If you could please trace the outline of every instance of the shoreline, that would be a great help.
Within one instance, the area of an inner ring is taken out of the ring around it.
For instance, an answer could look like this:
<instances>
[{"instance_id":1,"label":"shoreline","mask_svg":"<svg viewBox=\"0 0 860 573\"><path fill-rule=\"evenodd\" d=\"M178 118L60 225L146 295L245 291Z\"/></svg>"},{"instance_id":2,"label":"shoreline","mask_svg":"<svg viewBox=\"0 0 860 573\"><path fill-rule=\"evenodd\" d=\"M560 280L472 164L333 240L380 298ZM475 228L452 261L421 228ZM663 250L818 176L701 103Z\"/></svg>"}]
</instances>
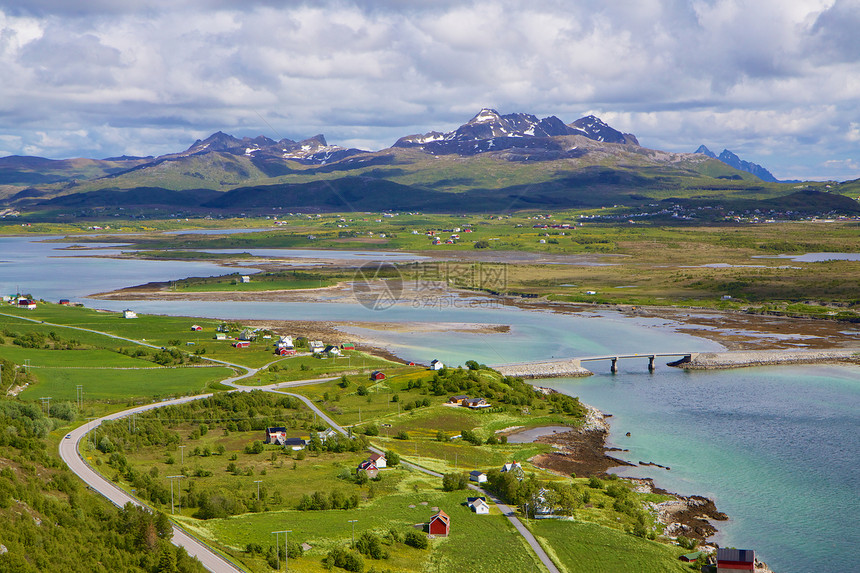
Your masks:
<instances>
[{"instance_id":1,"label":"shoreline","mask_svg":"<svg viewBox=\"0 0 860 573\"><path fill-rule=\"evenodd\" d=\"M616 451L628 451L607 446L610 424L608 420L611 416L587 404L583 404L587 410L585 421L582 426L563 433L553 433L538 437L532 441L552 445L556 451L535 456L529 460L535 466L556 474L568 476L606 478L611 469L617 467L637 467L641 465L658 465L651 462L635 464L618 459L607 454ZM653 493L672 497L673 499L658 503L650 503L650 508L655 514L658 521L664 525L664 535L673 538L682 535L708 545L707 539L719 531L710 521L726 521L730 517L717 509L715 501L707 497L696 495L685 496L664 489L656 485L653 478L625 477L621 479L634 483L634 491L641 493Z\"/></svg>"}]
</instances>

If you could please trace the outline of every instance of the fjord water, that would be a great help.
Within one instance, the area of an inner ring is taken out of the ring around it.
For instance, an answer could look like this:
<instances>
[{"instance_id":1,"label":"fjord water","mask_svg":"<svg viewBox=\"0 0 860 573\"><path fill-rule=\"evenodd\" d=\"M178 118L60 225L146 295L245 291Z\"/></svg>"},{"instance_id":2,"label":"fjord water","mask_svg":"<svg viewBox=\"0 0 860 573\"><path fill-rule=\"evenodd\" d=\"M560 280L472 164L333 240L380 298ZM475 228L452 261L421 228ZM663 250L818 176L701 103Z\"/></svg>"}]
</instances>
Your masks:
<instances>
[{"instance_id":1,"label":"fjord water","mask_svg":"<svg viewBox=\"0 0 860 573\"><path fill-rule=\"evenodd\" d=\"M860 541L860 528L855 521L860 507L858 488L860 481L860 369L854 366L822 365L770 368L750 368L727 371L689 372L663 368L651 375L643 368L623 367L621 372L615 375L599 374L589 378L546 380L542 383L569 394L612 414L610 443L629 452L614 452L615 456L631 463L654 462L672 468L668 470L646 466L620 468L615 472L622 476L653 477L658 486L687 495L698 494L715 498L718 509L730 515L730 522L716 522L719 532L714 540L722 545L753 549L778 573L837 572L856 570L855 548Z\"/></svg>"},{"instance_id":2,"label":"fjord water","mask_svg":"<svg viewBox=\"0 0 860 573\"><path fill-rule=\"evenodd\" d=\"M689 373L659 365L655 374L648 374L644 358L620 362L621 373L609 376L606 363L594 363L595 376L584 379L558 379L539 382L576 396L613 415L611 440L630 451L618 456L631 461L650 461L671 467L670 471L645 466L617 471L621 474L655 478L658 486L684 494L699 494L716 498L718 508L730 515L731 521L718 523L720 544L753 549L779 573L833 572L853 570L854 550L860 543L860 530L854 520L860 509L858 419L860 408L860 368L848 366L779 367ZM294 303L122 301L89 300L86 306L117 310L130 306L139 312L232 319L363 321L392 323L437 322L511 325L508 333L442 331L396 328L390 332L357 328L353 331L376 338L402 358L424 363L436 357L456 366L470 359L495 364L571 356L720 350L719 344L677 332L677 322L628 316L608 311L569 314L487 304L490 299L479 297L430 307L399 304L384 311L372 311L356 303ZM119 251L57 251L67 245L35 242L33 237L0 238L0 293L9 295L18 289L48 300L71 298L142 283L235 272L213 263L108 259L92 257Z\"/></svg>"}]
</instances>

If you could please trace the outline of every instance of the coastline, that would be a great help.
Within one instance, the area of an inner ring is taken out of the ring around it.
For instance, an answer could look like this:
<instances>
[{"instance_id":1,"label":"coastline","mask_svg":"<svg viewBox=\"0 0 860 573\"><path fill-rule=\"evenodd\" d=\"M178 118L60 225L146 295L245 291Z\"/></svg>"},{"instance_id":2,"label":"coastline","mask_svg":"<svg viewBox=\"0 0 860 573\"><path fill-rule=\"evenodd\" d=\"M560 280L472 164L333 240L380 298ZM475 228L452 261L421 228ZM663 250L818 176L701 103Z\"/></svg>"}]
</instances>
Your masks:
<instances>
[{"instance_id":1,"label":"coastline","mask_svg":"<svg viewBox=\"0 0 860 573\"><path fill-rule=\"evenodd\" d=\"M585 421L581 427L562 433L554 433L540 437L533 441L551 445L556 451L535 456L529 460L533 465L557 474L568 476L605 478L612 468L623 466L634 467L638 465L612 457L609 453L623 450L607 447L610 424L608 420L611 416L587 404L582 404L587 410ZM665 490L655 485L653 478L623 478L635 484L634 489L640 493L654 493L674 498L658 504L650 504L659 522L664 525L666 535L673 538L682 535L704 543L719 530L710 521L724 521L730 518L717 509L714 500L699 495L685 496Z\"/></svg>"}]
</instances>

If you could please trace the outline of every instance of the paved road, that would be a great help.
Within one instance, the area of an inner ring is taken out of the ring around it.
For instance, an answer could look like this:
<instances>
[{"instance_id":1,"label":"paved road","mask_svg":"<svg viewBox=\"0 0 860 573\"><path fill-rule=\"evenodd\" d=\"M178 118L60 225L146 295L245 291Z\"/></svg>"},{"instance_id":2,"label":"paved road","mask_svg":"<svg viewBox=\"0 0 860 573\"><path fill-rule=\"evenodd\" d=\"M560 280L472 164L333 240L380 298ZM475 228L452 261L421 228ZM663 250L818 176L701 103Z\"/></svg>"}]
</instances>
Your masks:
<instances>
[{"instance_id":1,"label":"paved road","mask_svg":"<svg viewBox=\"0 0 860 573\"><path fill-rule=\"evenodd\" d=\"M91 488L104 496L120 508L127 503L147 507L142 503L93 470L79 453L80 444L89 432L95 429L104 421L113 420L157 408L184 403L209 397L213 393L208 393L144 405L119 412L94 420L71 431L60 443L59 452L61 459ZM277 359L259 368L251 368L221 360L203 357L207 361L224 365L245 372L220 382L233 387L235 391L263 390L292 396L302 401L336 431L347 436L347 431L316 406L313 402L304 396L281 390L285 388L316 383L337 379L327 378L279 383L263 386L245 386L237 383L241 380L254 376L261 370L281 360ZM212 573L239 573L244 570L178 527L174 525L172 543L185 548L188 553L196 558ZM495 503L532 548L550 573L561 573L531 533L521 522L511 508L481 488L470 484L470 488L485 496ZM15 315L0 313L0 315L58 327L90 332L152 348L161 348L152 344L91 329L45 322ZM443 476L439 473L410 462L402 461L403 466L437 477ZM383 453L380 449L371 447L372 452Z\"/></svg>"}]
</instances>

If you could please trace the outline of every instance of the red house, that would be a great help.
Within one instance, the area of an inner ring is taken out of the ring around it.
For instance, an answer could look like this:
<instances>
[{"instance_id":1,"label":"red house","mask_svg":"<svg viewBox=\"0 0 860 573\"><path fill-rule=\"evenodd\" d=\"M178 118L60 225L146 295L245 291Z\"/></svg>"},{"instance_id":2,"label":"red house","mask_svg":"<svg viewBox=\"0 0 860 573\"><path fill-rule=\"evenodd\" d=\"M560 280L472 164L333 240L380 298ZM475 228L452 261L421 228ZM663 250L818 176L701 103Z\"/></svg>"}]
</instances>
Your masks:
<instances>
[{"instance_id":1,"label":"red house","mask_svg":"<svg viewBox=\"0 0 860 573\"><path fill-rule=\"evenodd\" d=\"M238 348L247 348L250 346L250 342L246 341L237 341L232 344L233 347Z\"/></svg>"},{"instance_id":2,"label":"red house","mask_svg":"<svg viewBox=\"0 0 860 573\"><path fill-rule=\"evenodd\" d=\"M192 325L191 327L191 331L202 331L202 326L198 325Z\"/></svg>"},{"instance_id":3,"label":"red house","mask_svg":"<svg viewBox=\"0 0 860 573\"><path fill-rule=\"evenodd\" d=\"M294 355L296 354L296 350L294 348L280 347L279 347L275 353L281 356Z\"/></svg>"},{"instance_id":4,"label":"red house","mask_svg":"<svg viewBox=\"0 0 860 573\"><path fill-rule=\"evenodd\" d=\"M717 552L717 573L733 573L737 571L754 571L755 558L755 554L754 550L730 549L719 548Z\"/></svg>"},{"instance_id":5,"label":"red house","mask_svg":"<svg viewBox=\"0 0 860 573\"><path fill-rule=\"evenodd\" d=\"M444 511L440 510L438 513L431 517L428 527L428 533L431 535L448 536L450 528L450 518Z\"/></svg>"},{"instance_id":6,"label":"red house","mask_svg":"<svg viewBox=\"0 0 860 573\"><path fill-rule=\"evenodd\" d=\"M385 375L383 372L379 371L375 371L371 373L370 378L372 380L383 380L385 379Z\"/></svg>"}]
</instances>

